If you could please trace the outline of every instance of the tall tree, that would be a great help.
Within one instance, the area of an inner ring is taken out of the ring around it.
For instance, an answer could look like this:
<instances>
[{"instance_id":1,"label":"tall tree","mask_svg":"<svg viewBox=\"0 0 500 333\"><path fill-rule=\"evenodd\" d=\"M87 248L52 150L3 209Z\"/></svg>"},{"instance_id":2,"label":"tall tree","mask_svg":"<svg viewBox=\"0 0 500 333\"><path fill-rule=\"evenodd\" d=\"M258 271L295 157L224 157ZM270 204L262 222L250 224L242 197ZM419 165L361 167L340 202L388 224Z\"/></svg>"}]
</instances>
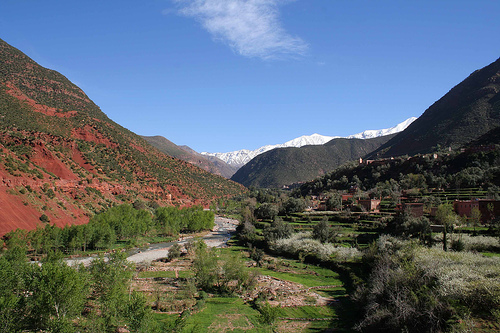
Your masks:
<instances>
[{"instance_id":1,"label":"tall tree","mask_svg":"<svg viewBox=\"0 0 500 333\"><path fill-rule=\"evenodd\" d=\"M446 251L448 250L448 244L447 235L448 229L452 228L453 224L457 220L457 216L454 212L451 204L442 204L438 206L436 214L436 219L443 227L443 250Z\"/></svg>"}]
</instances>

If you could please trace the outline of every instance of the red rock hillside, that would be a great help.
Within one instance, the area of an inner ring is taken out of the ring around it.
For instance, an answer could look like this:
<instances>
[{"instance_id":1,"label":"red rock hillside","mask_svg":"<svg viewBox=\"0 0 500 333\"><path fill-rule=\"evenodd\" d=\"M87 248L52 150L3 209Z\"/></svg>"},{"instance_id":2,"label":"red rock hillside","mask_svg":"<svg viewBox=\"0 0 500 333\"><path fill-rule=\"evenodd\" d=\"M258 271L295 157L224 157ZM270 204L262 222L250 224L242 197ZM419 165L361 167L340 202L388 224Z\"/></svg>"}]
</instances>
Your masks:
<instances>
[{"instance_id":1,"label":"red rock hillside","mask_svg":"<svg viewBox=\"0 0 500 333\"><path fill-rule=\"evenodd\" d=\"M197 204L208 205L211 200L236 195L246 191L243 187L222 177L210 174L189 163L167 156L151 146L143 139L113 122L88 98L84 92L59 73L42 67L18 50L0 39L0 236L16 228L33 229L44 222L59 225L87 223L91 215L115 204L140 201L150 205L165 204L184 206Z\"/></svg>"}]
</instances>

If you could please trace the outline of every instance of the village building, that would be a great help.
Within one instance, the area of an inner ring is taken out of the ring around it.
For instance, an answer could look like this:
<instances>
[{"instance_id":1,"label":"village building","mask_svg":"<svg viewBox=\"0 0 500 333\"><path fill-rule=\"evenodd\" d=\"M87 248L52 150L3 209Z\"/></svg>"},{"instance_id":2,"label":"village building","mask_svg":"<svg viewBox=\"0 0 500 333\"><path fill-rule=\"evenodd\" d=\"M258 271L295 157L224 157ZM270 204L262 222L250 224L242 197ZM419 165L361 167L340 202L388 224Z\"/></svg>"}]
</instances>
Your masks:
<instances>
[{"instance_id":1,"label":"village building","mask_svg":"<svg viewBox=\"0 0 500 333\"><path fill-rule=\"evenodd\" d=\"M424 216L424 205L423 203L409 202L404 202L402 203L397 205L396 207L396 211L400 213L405 212L406 212L410 213L413 217L417 217L418 218Z\"/></svg>"},{"instance_id":2,"label":"village building","mask_svg":"<svg viewBox=\"0 0 500 333\"><path fill-rule=\"evenodd\" d=\"M470 217L472 212L472 208L478 208L481 214L481 222L486 222L493 219L498 216L500 216L500 200L486 199L474 199L470 200L455 200L453 204L454 211L459 215L462 216Z\"/></svg>"},{"instance_id":3,"label":"village building","mask_svg":"<svg viewBox=\"0 0 500 333\"><path fill-rule=\"evenodd\" d=\"M379 199L360 199L359 201L358 199L358 204L366 210L366 211L371 212L380 212L380 206L381 200Z\"/></svg>"}]
</instances>

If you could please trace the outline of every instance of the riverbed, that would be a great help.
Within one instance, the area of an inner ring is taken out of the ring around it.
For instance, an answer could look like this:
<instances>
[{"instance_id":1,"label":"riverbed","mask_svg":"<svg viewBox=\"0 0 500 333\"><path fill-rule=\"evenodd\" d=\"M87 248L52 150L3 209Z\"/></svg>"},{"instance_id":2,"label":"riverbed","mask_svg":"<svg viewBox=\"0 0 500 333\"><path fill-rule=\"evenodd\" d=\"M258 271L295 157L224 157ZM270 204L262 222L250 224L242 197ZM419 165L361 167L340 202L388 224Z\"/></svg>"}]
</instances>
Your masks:
<instances>
[{"instance_id":1,"label":"riverbed","mask_svg":"<svg viewBox=\"0 0 500 333\"><path fill-rule=\"evenodd\" d=\"M180 239L176 241L152 244L144 248L136 248L129 250L127 260L134 263L150 262L158 259L167 257L169 248L176 243L182 245L188 242L193 237L188 235L182 235ZM201 237L207 245L209 247L222 247L226 246L228 241L232 235L234 233L239 222L236 220L218 216L216 216L214 229ZM65 260L71 266L82 264L87 266L98 256L91 256L89 257L80 257Z\"/></svg>"}]
</instances>

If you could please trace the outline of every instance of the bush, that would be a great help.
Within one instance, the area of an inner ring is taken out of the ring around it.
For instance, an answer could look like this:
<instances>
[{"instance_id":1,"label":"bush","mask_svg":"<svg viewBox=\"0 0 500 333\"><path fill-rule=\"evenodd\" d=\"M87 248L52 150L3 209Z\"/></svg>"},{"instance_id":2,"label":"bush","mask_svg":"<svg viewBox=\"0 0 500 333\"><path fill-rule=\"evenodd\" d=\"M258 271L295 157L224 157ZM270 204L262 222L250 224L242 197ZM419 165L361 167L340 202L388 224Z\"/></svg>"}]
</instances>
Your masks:
<instances>
[{"instance_id":1,"label":"bush","mask_svg":"<svg viewBox=\"0 0 500 333\"><path fill-rule=\"evenodd\" d=\"M365 286L358 289L355 298L365 309L364 319L358 324L358 329L369 331L381 330L395 332L420 332L424 327L427 332L436 332L448 329L453 316L473 316L485 318L492 318L500 306L500 260L496 258L487 258L479 254L468 252L449 252L436 248L427 248L408 241L403 241L382 235L375 244L371 246L364 259L373 269Z\"/></svg>"},{"instance_id":2,"label":"bush","mask_svg":"<svg viewBox=\"0 0 500 333\"><path fill-rule=\"evenodd\" d=\"M260 320L264 323L270 325L272 325L278 318L278 312L279 314L278 308L274 307L272 307L267 301L263 304L261 304L258 308L259 313L260 311Z\"/></svg>"},{"instance_id":3,"label":"bush","mask_svg":"<svg viewBox=\"0 0 500 333\"><path fill-rule=\"evenodd\" d=\"M326 243L335 241L336 232L335 234L335 232L328 222L328 217L325 216L320 222L313 227L313 233L312 235L314 239L318 240L322 243Z\"/></svg>"},{"instance_id":4,"label":"bush","mask_svg":"<svg viewBox=\"0 0 500 333\"><path fill-rule=\"evenodd\" d=\"M306 232L307 233L297 233L288 238L283 239L279 239L271 243L270 248L278 254L289 254L295 256L313 255L314 256L321 260L327 260L333 256L339 261L346 261L354 259L361 256L361 252L355 248L337 247L329 243L323 244L319 241L311 238L311 234Z\"/></svg>"},{"instance_id":5,"label":"bush","mask_svg":"<svg viewBox=\"0 0 500 333\"><path fill-rule=\"evenodd\" d=\"M266 226L263 232L265 240L269 244L277 240L290 237L293 233L293 228L290 224L285 222L278 216L271 225Z\"/></svg>"},{"instance_id":6,"label":"bush","mask_svg":"<svg viewBox=\"0 0 500 333\"><path fill-rule=\"evenodd\" d=\"M168 258L170 261L174 259L179 258L181 255L181 246L177 243L175 243L175 244L171 246L168 252Z\"/></svg>"},{"instance_id":7,"label":"bush","mask_svg":"<svg viewBox=\"0 0 500 333\"><path fill-rule=\"evenodd\" d=\"M476 251L480 252L491 251L498 251L500 248L500 242L497 237L485 236L479 236L461 235L459 239L463 244L463 249L467 251Z\"/></svg>"}]
</instances>

